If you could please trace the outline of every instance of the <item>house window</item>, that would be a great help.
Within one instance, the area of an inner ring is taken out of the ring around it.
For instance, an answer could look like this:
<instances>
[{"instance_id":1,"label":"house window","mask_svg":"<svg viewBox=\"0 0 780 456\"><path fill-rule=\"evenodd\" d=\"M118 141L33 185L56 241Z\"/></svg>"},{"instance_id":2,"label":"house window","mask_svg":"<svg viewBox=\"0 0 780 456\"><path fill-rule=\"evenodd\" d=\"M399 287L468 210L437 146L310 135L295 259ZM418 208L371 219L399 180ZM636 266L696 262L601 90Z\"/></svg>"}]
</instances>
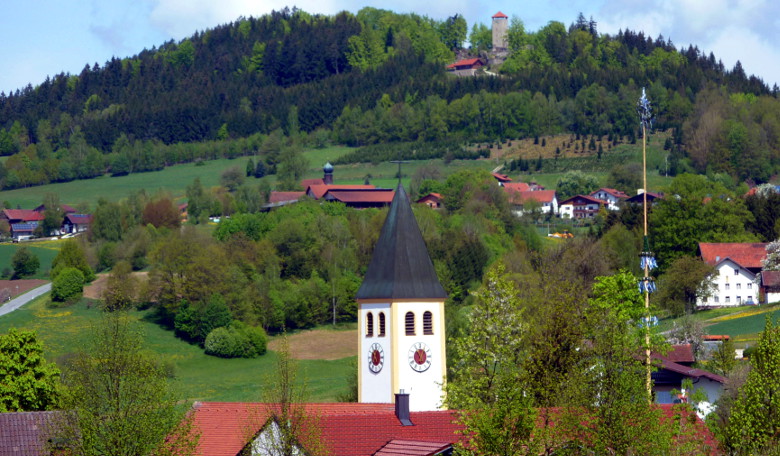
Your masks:
<instances>
[{"instance_id":1,"label":"house window","mask_svg":"<svg viewBox=\"0 0 780 456\"><path fill-rule=\"evenodd\" d=\"M739 269L734 269L734 275L738 275L739 273Z\"/></svg>"},{"instance_id":2,"label":"house window","mask_svg":"<svg viewBox=\"0 0 780 456\"><path fill-rule=\"evenodd\" d=\"M752 289L752 283L748 283L747 285L747 289Z\"/></svg>"},{"instance_id":3,"label":"house window","mask_svg":"<svg viewBox=\"0 0 780 456\"><path fill-rule=\"evenodd\" d=\"M717 303L719 302L719 296L715 296L714 298L714 302Z\"/></svg>"},{"instance_id":4,"label":"house window","mask_svg":"<svg viewBox=\"0 0 780 456\"><path fill-rule=\"evenodd\" d=\"M725 302L728 303L730 303L730 297L728 296L725 297Z\"/></svg>"},{"instance_id":5,"label":"house window","mask_svg":"<svg viewBox=\"0 0 780 456\"><path fill-rule=\"evenodd\" d=\"M737 283L736 285L736 289L739 290L741 289L741 283Z\"/></svg>"},{"instance_id":6,"label":"house window","mask_svg":"<svg viewBox=\"0 0 780 456\"><path fill-rule=\"evenodd\" d=\"M742 300L741 301L741 296L737 296L736 298L736 302L739 304L741 304Z\"/></svg>"},{"instance_id":7,"label":"house window","mask_svg":"<svg viewBox=\"0 0 780 456\"><path fill-rule=\"evenodd\" d=\"M729 290L730 288L730 284L726 283L725 286L725 290Z\"/></svg>"},{"instance_id":8,"label":"house window","mask_svg":"<svg viewBox=\"0 0 780 456\"><path fill-rule=\"evenodd\" d=\"M415 320L413 312L407 312L405 315L405 333L408 337L409 335L414 336L415 334Z\"/></svg>"},{"instance_id":9,"label":"house window","mask_svg":"<svg viewBox=\"0 0 780 456\"><path fill-rule=\"evenodd\" d=\"M379 331L378 336L381 337L385 337L386 333L385 329L386 325L385 320L385 315L382 311L379 314Z\"/></svg>"},{"instance_id":10,"label":"house window","mask_svg":"<svg viewBox=\"0 0 780 456\"><path fill-rule=\"evenodd\" d=\"M430 311L426 311L424 314L423 318L424 330L424 335L433 335L432 313Z\"/></svg>"},{"instance_id":11,"label":"house window","mask_svg":"<svg viewBox=\"0 0 780 456\"><path fill-rule=\"evenodd\" d=\"M373 335L373 328L374 324L373 319L373 314L369 311L366 316L366 337L372 337Z\"/></svg>"}]
</instances>

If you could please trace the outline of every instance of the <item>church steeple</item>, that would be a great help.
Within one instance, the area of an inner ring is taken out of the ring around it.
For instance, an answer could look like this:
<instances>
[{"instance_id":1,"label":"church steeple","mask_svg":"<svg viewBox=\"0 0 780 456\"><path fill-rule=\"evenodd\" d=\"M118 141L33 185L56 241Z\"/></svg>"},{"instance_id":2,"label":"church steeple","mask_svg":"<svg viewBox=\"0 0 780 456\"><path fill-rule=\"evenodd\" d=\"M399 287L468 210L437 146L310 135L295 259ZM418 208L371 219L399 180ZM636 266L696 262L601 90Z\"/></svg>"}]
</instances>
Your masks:
<instances>
[{"instance_id":1,"label":"church steeple","mask_svg":"<svg viewBox=\"0 0 780 456\"><path fill-rule=\"evenodd\" d=\"M375 248L363 282L357 294L356 299L376 299L403 300L423 298L428 299L446 299L447 295L438 279L423 238L403 186L399 184Z\"/></svg>"},{"instance_id":2,"label":"church steeple","mask_svg":"<svg viewBox=\"0 0 780 456\"><path fill-rule=\"evenodd\" d=\"M409 393L410 409L415 411L436 410L442 406L442 387L446 379L445 320L444 302L448 296L438 279L403 186L399 183L375 248L363 282L357 294L359 335L358 390L359 402L393 403L396 393Z\"/></svg>"}]
</instances>

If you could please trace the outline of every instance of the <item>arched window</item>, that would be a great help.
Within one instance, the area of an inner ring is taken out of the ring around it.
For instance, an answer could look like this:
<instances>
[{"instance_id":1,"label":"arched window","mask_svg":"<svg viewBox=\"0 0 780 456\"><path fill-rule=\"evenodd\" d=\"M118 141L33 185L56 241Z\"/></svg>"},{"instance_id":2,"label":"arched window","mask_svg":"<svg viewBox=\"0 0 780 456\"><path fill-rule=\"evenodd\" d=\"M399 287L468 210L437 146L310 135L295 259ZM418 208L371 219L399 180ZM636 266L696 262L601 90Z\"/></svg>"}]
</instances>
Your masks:
<instances>
[{"instance_id":1,"label":"arched window","mask_svg":"<svg viewBox=\"0 0 780 456\"><path fill-rule=\"evenodd\" d=\"M412 312L407 312L405 315L405 334L408 335L415 335L415 320L414 313Z\"/></svg>"},{"instance_id":2,"label":"arched window","mask_svg":"<svg viewBox=\"0 0 780 456\"><path fill-rule=\"evenodd\" d=\"M424 335L433 335L433 329L432 312L428 311L426 311L423 316Z\"/></svg>"},{"instance_id":3,"label":"arched window","mask_svg":"<svg viewBox=\"0 0 780 456\"><path fill-rule=\"evenodd\" d=\"M386 331L385 315L384 312L380 312L379 315L379 331L378 336L381 337L385 337Z\"/></svg>"},{"instance_id":4,"label":"arched window","mask_svg":"<svg viewBox=\"0 0 780 456\"><path fill-rule=\"evenodd\" d=\"M373 314L369 311L366 316L366 336L368 337L372 337L373 335L373 329L374 325L373 318Z\"/></svg>"}]
</instances>

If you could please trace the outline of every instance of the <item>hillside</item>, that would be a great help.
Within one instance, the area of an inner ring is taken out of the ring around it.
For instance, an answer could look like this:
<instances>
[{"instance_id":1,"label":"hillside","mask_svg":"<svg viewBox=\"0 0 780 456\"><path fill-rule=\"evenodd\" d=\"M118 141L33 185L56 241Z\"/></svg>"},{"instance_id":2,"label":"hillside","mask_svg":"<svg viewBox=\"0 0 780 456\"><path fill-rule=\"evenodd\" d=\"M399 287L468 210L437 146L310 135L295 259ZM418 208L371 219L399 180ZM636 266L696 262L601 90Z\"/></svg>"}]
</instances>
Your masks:
<instances>
[{"instance_id":1,"label":"hillside","mask_svg":"<svg viewBox=\"0 0 780 456\"><path fill-rule=\"evenodd\" d=\"M704 55L693 45L679 51L673 43L628 30L612 36L578 23L568 26L555 21L535 32L509 31L516 45L499 68L500 77L454 78L443 69L458 54L489 52L488 46L462 50L468 28L464 21L435 21L422 16L365 8L354 14L345 12L330 17L286 9L257 18L246 18L141 52L129 59L113 59L102 66L86 66L79 75L62 74L13 94L0 94L0 156L9 156L0 166L0 189L156 170L178 163L259 153L270 174L290 151L289 143L319 146L331 143L359 146L413 142L437 143L445 139L463 144L528 138L565 133L579 135L618 136L632 142L638 136L634 108L641 87L646 87L654 108L657 129L672 131L674 160L697 172L718 171L762 183L770 179L779 160L780 116L776 96L760 79L745 74L740 65L728 71L712 54Z\"/></svg>"}]
</instances>

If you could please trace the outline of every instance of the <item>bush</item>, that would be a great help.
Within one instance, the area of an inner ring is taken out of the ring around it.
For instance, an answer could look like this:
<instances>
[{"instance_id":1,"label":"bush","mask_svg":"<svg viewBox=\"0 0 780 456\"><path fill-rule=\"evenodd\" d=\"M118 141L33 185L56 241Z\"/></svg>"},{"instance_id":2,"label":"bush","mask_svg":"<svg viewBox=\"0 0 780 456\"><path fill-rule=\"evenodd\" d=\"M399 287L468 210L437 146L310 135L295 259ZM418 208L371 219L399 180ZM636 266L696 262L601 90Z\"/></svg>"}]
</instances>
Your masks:
<instances>
[{"instance_id":1,"label":"bush","mask_svg":"<svg viewBox=\"0 0 780 456\"><path fill-rule=\"evenodd\" d=\"M239 321L234 320L229 326L217 328L211 331L206 338L205 343L205 354L226 358L235 358L239 357L248 358L252 358L264 354L267 348L267 337L264 330L260 327L250 327Z\"/></svg>"},{"instance_id":2,"label":"bush","mask_svg":"<svg viewBox=\"0 0 780 456\"><path fill-rule=\"evenodd\" d=\"M51 294L53 301L62 302L70 301L75 299L82 293L85 280L84 275L78 268L68 267L61 270L53 282Z\"/></svg>"},{"instance_id":3,"label":"bush","mask_svg":"<svg viewBox=\"0 0 780 456\"><path fill-rule=\"evenodd\" d=\"M38 270L40 266L40 262L37 256L30 251L27 247L20 247L14 254L12 257L13 277L17 279L35 274Z\"/></svg>"}]
</instances>

